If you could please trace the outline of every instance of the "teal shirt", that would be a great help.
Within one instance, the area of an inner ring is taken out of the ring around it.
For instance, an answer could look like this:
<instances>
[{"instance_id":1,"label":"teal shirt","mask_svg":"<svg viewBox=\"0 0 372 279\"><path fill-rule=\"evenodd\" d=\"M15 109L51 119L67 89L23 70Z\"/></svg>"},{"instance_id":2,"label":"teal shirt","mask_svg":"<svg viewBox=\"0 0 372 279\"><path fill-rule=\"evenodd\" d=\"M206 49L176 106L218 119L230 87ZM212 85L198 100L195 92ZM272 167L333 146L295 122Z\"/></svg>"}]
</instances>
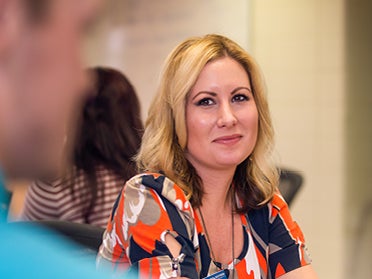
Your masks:
<instances>
[{"instance_id":1,"label":"teal shirt","mask_svg":"<svg viewBox=\"0 0 372 279\"><path fill-rule=\"evenodd\" d=\"M111 278L109 273L102 270L98 271L95 267L95 256L82 256L76 254L73 244L57 236L47 233L41 228L30 225L12 224L6 223L7 210L9 202L9 195L4 186L3 181L0 177L0 201L4 208L1 213L3 218L0 221L0 245L1 249L0 258L0 278L15 279L25 278L30 279L79 279L83 278L96 279Z\"/></svg>"},{"instance_id":2,"label":"teal shirt","mask_svg":"<svg viewBox=\"0 0 372 279\"><path fill-rule=\"evenodd\" d=\"M3 179L1 172L0 173L0 222L3 221L3 222L6 221L8 215L9 207L10 200L11 196L10 192L6 189L4 184Z\"/></svg>"}]
</instances>

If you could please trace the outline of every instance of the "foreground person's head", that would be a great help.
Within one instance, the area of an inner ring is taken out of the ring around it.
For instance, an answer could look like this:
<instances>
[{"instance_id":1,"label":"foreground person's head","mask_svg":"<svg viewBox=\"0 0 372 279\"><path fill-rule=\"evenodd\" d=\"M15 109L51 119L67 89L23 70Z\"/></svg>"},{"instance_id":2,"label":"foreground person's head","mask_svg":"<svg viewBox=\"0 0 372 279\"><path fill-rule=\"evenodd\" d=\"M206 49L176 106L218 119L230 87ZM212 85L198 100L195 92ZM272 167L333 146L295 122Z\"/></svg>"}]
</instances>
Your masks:
<instances>
[{"instance_id":1,"label":"foreground person's head","mask_svg":"<svg viewBox=\"0 0 372 279\"><path fill-rule=\"evenodd\" d=\"M2 28L0 28L0 36L7 39L0 46L0 137L0 164L6 174L10 176L27 177L39 176L56 169L61 162L61 157L67 128L75 119L75 115L81 104L87 78L83 68L81 56L81 41L87 26L95 15L100 0L91 1L83 0L0 0L3 5L2 16Z\"/></svg>"}]
</instances>

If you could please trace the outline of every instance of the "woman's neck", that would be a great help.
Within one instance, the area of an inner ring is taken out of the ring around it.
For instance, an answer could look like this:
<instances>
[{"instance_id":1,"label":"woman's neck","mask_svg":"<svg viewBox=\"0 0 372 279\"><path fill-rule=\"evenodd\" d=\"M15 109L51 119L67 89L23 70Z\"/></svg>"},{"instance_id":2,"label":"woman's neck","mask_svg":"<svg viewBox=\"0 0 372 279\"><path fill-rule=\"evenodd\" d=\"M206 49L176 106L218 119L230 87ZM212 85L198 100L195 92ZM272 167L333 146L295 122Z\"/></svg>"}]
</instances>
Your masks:
<instances>
[{"instance_id":1,"label":"woman's neck","mask_svg":"<svg viewBox=\"0 0 372 279\"><path fill-rule=\"evenodd\" d=\"M230 189L232 184L235 169L221 170L217 170L203 169L202 171L198 170L198 173L202 181L202 185L204 193L202 203L202 208L215 211L231 210L231 193Z\"/></svg>"}]
</instances>

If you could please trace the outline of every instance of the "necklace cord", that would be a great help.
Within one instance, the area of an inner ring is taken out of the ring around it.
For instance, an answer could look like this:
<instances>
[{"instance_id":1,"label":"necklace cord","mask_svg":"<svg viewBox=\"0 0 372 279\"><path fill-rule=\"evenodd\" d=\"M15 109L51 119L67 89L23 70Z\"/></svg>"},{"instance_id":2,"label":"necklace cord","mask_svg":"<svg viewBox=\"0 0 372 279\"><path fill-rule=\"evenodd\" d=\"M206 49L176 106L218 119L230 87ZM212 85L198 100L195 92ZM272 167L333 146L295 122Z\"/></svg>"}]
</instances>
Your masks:
<instances>
[{"instance_id":1,"label":"necklace cord","mask_svg":"<svg viewBox=\"0 0 372 279\"><path fill-rule=\"evenodd\" d=\"M235 252L234 245L235 241L234 232L234 224L235 226L234 217L234 208L233 210L234 198L232 193L231 217L232 227L232 278L235 278ZM199 215L200 215L207 242L210 249L209 248L212 258L212 260L215 264L218 263L215 259L216 259L211 243L207 229L204 217L200 208L198 208ZM221 269L222 265L221 263L219 268Z\"/></svg>"}]
</instances>

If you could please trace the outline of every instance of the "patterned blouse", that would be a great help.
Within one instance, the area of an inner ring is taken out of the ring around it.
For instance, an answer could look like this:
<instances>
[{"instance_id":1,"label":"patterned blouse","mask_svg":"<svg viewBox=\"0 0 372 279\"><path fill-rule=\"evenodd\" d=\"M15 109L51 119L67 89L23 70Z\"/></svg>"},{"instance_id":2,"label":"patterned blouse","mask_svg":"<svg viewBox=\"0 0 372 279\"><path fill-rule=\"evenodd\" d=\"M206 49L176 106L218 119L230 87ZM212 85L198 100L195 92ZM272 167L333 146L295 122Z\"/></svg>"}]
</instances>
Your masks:
<instances>
[{"instance_id":1,"label":"patterned blouse","mask_svg":"<svg viewBox=\"0 0 372 279\"><path fill-rule=\"evenodd\" d=\"M134 177L126 183L114 206L103 240L98 257L98 265L110 264L115 273L125 272L129 267L130 273L136 273L139 278L169 278L179 276L184 276L190 278L203 278L216 273L219 269L211 259L208 244L200 220L193 210L182 189L167 178L160 174L142 174ZM265 279L276 278L286 273L310 263L305 247L303 234L297 224L292 219L287 205L281 196L276 194L267 206L241 215L241 219L244 230L244 248L235 263L235 278L242 278ZM165 244L164 235L170 231L177 231L177 240L182 246L181 251L185 256L175 268L172 255Z\"/></svg>"}]
</instances>

